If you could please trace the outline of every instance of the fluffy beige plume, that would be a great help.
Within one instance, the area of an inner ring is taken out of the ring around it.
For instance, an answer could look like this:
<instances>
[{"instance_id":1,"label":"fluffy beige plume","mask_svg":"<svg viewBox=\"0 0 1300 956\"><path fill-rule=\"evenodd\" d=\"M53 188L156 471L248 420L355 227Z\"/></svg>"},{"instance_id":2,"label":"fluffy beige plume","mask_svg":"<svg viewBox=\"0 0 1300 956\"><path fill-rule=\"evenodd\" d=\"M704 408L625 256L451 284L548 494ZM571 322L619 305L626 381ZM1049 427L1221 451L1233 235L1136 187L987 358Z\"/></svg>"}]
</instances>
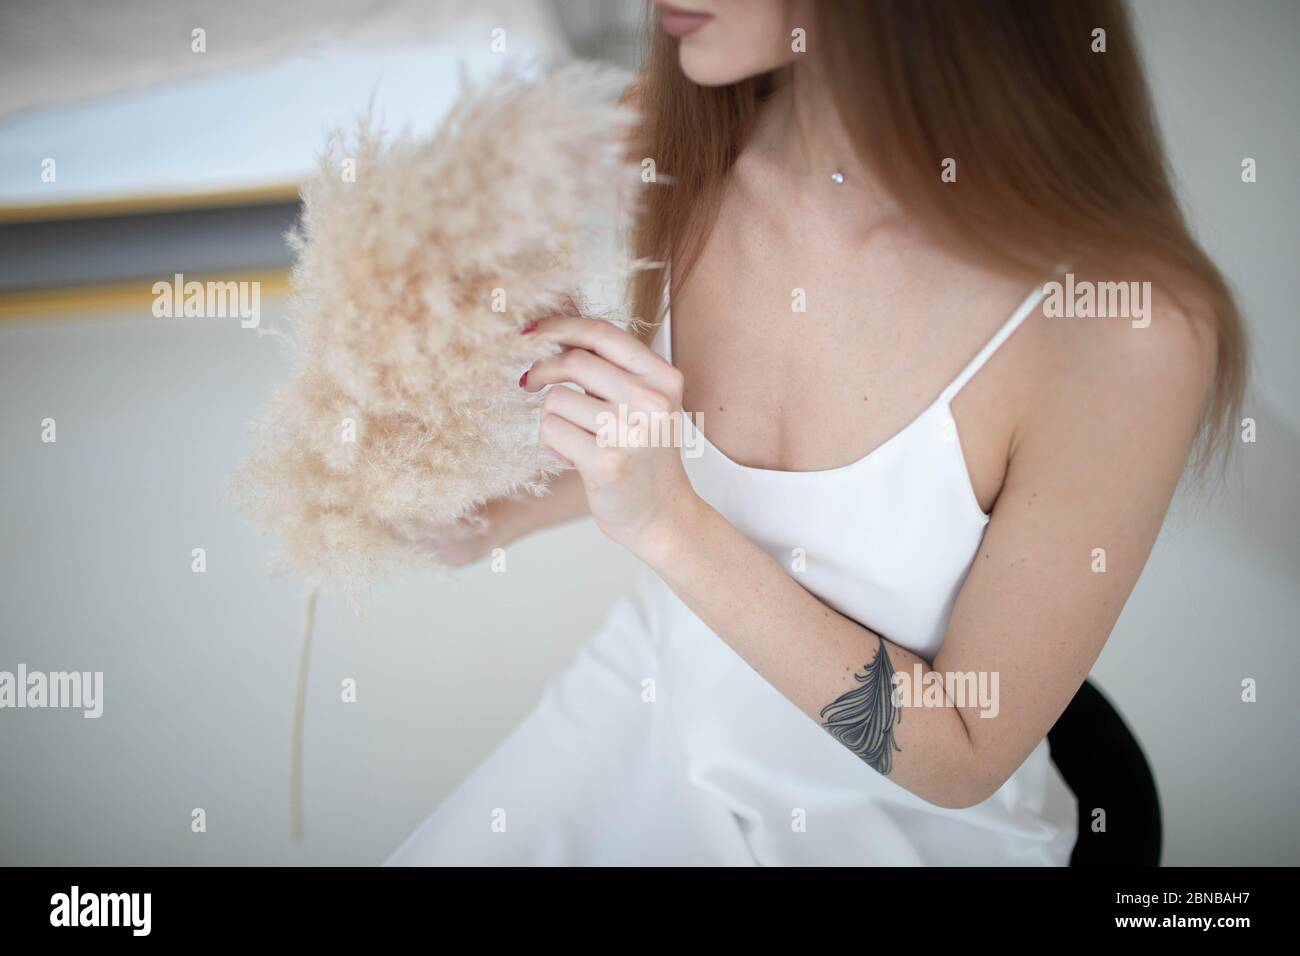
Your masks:
<instances>
[{"instance_id":1,"label":"fluffy beige plume","mask_svg":"<svg viewBox=\"0 0 1300 956\"><path fill-rule=\"evenodd\" d=\"M618 283L631 268L610 238L625 221L639 178L623 154L622 133L631 116L616 104L627 77L604 68L576 64L531 82L510 75L465 93L432 139L400 136L387 142L367 122L353 135L333 137L314 178L305 185L290 308L293 375L254 424L255 451L233 480L233 500L258 528L278 539L278 564L319 587L355 596L383 570L398 564L430 561L430 536L457 533L477 504L522 489L541 494L557 463L535 442L538 399L517 388L519 374L555 348L519 332L537 317L561 309L567 297L596 283Z\"/></svg>"}]
</instances>

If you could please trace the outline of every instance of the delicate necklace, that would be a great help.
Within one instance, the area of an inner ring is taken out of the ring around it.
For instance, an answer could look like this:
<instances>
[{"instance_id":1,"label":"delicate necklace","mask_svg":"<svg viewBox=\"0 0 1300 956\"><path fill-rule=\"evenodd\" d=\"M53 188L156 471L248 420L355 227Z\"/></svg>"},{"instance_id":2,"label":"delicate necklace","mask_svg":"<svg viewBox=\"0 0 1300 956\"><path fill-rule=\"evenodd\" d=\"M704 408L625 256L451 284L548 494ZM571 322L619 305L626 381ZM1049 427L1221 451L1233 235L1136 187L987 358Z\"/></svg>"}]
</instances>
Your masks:
<instances>
[{"instance_id":1,"label":"delicate necklace","mask_svg":"<svg viewBox=\"0 0 1300 956\"><path fill-rule=\"evenodd\" d=\"M837 184L842 184L844 181L844 176L842 172L838 170L831 173L831 180Z\"/></svg>"}]
</instances>

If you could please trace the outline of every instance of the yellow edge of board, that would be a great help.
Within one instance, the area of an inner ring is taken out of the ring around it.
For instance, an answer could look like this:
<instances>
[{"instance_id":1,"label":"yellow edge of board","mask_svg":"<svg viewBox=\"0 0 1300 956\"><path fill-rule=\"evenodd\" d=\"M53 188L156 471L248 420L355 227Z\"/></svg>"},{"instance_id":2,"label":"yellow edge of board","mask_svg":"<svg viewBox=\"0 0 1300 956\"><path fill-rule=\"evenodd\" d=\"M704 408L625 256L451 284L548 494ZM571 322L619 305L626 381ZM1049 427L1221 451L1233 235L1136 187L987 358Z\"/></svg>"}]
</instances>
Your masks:
<instances>
[{"instance_id":1,"label":"yellow edge of board","mask_svg":"<svg viewBox=\"0 0 1300 956\"><path fill-rule=\"evenodd\" d=\"M86 318L87 313L139 309L151 316L154 297L152 289L157 277L146 277L127 282L104 283L9 292L0 292L0 320ZM186 281L244 281L260 283L262 296L286 296L290 290L290 269L284 268L228 274L185 274ZM161 281L171 281L170 275Z\"/></svg>"},{"instance_id":2,"label":"yellow edge of board","mask_svg":"<svg viewBox=\"0 0 1300 956\"><path fill-rule=\"evenodd\" d=\"M166 193L146 194L109 199L0 206L0 225L35 222L98 218L165 212L176 212L226 206L259 205L298 201L299 183L282 183L268 186L201 193Z\"/></svg>"}]
</instances>

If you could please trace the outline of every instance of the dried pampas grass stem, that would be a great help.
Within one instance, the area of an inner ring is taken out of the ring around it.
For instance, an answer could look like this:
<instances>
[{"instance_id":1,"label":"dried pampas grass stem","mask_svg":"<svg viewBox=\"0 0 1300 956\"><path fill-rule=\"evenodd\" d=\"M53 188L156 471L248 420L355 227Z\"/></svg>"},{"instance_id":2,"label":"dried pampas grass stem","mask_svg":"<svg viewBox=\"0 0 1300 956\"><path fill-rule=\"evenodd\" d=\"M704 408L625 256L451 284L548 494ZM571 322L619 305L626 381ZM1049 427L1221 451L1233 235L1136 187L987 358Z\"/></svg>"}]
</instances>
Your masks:
<instances>
[{"instance_id":1,"label":"dried pampas grass stem","mask_svg":"<svg viewBox=\"0 0 1300 956\"><path fill-rule=\"evenodd\" d=\"M301 842L304 833L303 790L303 746L306 700L306 689L318 591L312 588L307 597L301 637L291 734L290 777L290 837Z\"/></svg>"}]
</instances>

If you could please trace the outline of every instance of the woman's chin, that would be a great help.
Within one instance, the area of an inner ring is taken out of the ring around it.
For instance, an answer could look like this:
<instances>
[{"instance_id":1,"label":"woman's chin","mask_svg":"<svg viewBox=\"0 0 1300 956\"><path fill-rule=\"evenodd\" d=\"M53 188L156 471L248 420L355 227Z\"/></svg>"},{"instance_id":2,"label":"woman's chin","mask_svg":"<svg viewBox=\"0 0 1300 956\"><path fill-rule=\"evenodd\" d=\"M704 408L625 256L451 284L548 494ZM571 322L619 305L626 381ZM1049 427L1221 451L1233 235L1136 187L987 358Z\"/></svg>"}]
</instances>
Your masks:
<instances>
[{"instance_id":1,"label":"woman's chin","mask_svg":"<svg viewBox=\"0 0 1300 956\"><path fill-rule=\"evenodd\" d=\"M746 78L749 74L735 68L735 64L727 65L721 57L703 56L693 52L685 42L679 52L679 62L684 75L692 82L700 86L715 87L730 85Z\"/></svg>"}]
</instances>

